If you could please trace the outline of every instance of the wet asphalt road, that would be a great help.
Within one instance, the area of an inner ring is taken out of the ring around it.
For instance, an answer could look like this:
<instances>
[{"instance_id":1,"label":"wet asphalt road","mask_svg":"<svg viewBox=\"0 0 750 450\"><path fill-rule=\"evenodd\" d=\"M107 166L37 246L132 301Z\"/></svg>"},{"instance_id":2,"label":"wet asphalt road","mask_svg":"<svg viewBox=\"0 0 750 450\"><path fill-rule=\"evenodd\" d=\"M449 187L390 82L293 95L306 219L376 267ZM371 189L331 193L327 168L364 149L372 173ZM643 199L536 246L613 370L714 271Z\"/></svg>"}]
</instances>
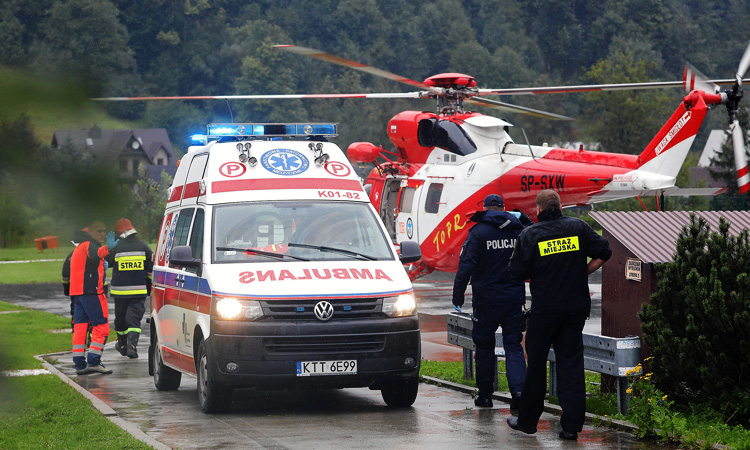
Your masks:
<instances>
[{"instance_id":1,"label":"wet asphalt road","mask_svg":"<svg viewBox=\"0 0 750 450\"><path fill-rule=\"evenodd\" d=\"M394 409L385 406L379 392L362 389L312 391L269 391L237 390L229 414L206 415L199 409L195 377L184 376L179 390L172 392L157 392L147 370L146 345L139 346L141 358L133 360L120 356L111 343L107 343L102 361L115 372L110 375L74 375L70 352L52 358L54 367L111 407L120 418L136 426L150 437L171 448L198 449L271 448L275 449L358 448L386 449L413 448L447 449L470 448L566 449L571 448L602 449L656 449L665 447L647 442L639 442L629 433L586 425L577 442L562 441L558 438L559 418L546 412L542 417L537 434L529 436L510 430L504 422L509 415L508 404L496 399L494 408L475 408L468 393L422 383L417 400L412 408ZM0 299L69 317L69 299L63 296L59 284L20 286L0 285ZM446 310L450 307L449 289L441 295L435 289L435 276L416 283L419 298L421 289L429 290L429 308ZM445 291L444 273L436 278ZM141 342L149 342L145 334Z\"/></svg>"}]
</instances>

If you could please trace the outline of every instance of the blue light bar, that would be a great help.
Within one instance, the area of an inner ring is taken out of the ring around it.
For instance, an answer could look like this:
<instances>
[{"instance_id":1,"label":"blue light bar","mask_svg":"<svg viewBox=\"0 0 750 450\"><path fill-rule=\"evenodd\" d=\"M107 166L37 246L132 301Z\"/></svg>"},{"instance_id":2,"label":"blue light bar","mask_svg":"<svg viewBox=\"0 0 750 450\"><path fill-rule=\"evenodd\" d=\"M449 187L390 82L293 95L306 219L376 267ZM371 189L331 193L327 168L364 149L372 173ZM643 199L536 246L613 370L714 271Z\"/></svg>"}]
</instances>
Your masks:
<instances>
[{"instance_id":1,"label":"blue light bar","mask_svg":"<svg viewBox=\"0 0 750 450\"><path fill-rule=\"evenodd\" d=\"M191 136L191 141L198 143L205 144L207 141L207 136L203 134L195 134Z\"/></svg>"},{"instance_id":2,"label":"blue light bar","mask_svg":"<svg viewBox=\"0 0 750 450\"><path fill-rule=\"evenodd\" d=\"M261 124L247 123L235 123L231 124L221 123L214 123L207 126L208 131L206 136L207 140L215 140L225 136L246 137L282 137L337 136L337 124L333 123L265 123Z\"/></svg>"}]
</instances>

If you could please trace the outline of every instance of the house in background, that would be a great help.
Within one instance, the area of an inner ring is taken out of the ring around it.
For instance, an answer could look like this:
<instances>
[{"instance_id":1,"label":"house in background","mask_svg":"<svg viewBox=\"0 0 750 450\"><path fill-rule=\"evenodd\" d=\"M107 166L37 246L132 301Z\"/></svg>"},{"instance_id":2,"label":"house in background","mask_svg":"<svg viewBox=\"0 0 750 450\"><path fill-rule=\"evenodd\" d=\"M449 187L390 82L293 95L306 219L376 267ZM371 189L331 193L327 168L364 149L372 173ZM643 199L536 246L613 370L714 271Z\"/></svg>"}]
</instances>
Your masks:
<instances>
[{"instance_id":1,"label":"house in background","mask_svg":"<svg viewBox=\"0 0 750 450\"><path fill-rule=\"evenodd\" d=\"M85 156L89 156L103 163L114 166L120 176L120 181L134 187L138 176L140 168L145 168L146 175L157 182L161 182L161 173L165 172L173 177L177 168L176 157L169 138L165 129L126 129L104 130L95 125L87 130L55 130L51 144L54 149L58 149L66 145L71 145L74 150Z\"/></svg>"},{"instance_id":2,"label":"house in background","mask_svg":"<svg viewBox=\"0 0 750 450\"><path fill-rule=\"evenodd\" d=\"M720 219L724 217L730 224L729 234L736 237L745 229L750 227L750 211L731 211L615 212L592 211L589 215L603 227L602 236L608 240L612 251L612 256L608 262L602 266L602 283L601 300L602 304L601 335L619 337L637 336L641 338L641 354L643 358L650 356L650 350L644 342L640 319L638 315L644 303L650 303L651 295L657 290L658 276L655 264L672 262L676 251L678 237L683 227L690 225L690 215L694 214L706 220L712 232L718 231Z\"/></svg>"}]
</instances>

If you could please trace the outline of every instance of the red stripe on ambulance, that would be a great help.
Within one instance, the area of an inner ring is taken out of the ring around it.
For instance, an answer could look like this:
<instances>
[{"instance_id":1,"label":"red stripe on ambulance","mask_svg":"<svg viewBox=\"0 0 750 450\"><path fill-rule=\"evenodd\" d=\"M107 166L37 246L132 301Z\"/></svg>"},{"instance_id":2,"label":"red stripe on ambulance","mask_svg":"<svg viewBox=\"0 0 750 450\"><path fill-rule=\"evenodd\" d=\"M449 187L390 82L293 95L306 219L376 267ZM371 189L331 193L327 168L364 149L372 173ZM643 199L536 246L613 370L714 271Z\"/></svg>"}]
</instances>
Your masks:
<instances>
[{"instance_id":1,"label":"red stripe on ambulance","mask_svg":"<svg viewBox=\"0 0 750 450\"><path fill-rule=\"evenodd\" d=\"M291 189L305 189L348 190L363 191L361 183L356 180L345 180L310 178L290 178L286 179L254 179L232 180L216 181L211 184L212 193L229 192L251 190L268 190Z\"/></svg>"}]
</instances>

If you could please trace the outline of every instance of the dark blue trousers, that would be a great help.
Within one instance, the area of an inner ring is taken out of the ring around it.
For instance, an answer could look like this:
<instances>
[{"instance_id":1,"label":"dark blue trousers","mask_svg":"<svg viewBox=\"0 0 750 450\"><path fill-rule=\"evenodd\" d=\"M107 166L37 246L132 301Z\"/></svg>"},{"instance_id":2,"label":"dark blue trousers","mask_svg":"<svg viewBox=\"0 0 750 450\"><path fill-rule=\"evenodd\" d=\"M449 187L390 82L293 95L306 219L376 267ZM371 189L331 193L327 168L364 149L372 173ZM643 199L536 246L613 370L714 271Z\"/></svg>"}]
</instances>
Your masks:
<instances>
[{"instance_id":1,"label":"dark blue trousers","mask_svg":"<svg viewBox=\"0 0 750 450\"><path fill-rule=\"evenodd\" d=\"M472 331L472 338L476 347L475 356L476 380L480 397L490 397L494 391L493 387L495 366L495 334L500 326L502 330L503 344L506 356L506 376L511 394L519 393L523 390L526 367L523 348L521 344L523 337L521 330L522 305L497 305L487 306L484 299L478 300L475 295L473 302L473 311L474 321Z\"/></svg>"}]
</instances>

